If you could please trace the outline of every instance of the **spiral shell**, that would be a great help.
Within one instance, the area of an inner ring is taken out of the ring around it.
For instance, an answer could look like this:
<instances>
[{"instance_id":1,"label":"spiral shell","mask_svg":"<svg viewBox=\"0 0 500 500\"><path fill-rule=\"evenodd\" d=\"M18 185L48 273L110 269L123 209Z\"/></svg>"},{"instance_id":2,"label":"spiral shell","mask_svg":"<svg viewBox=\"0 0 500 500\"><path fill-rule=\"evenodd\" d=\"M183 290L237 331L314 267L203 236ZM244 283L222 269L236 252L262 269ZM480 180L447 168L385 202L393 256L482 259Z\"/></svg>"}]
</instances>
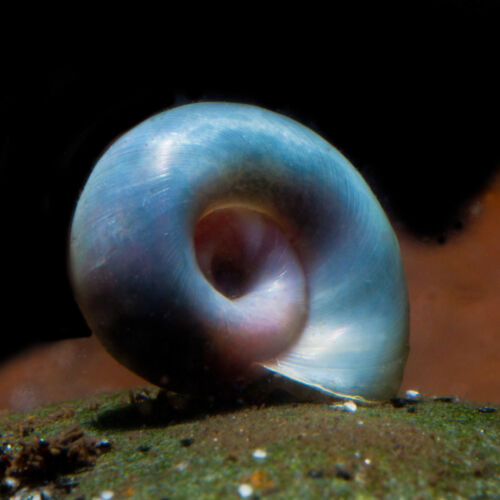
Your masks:
<instances>
[{"instance_id":1,"label":"spiral shell","mask_svg":"<svg viewBox=\"0 0 500 500\"><path fill-rule=\"evenodd\" d=\"M71 228L70 273L77 302L90 327L110 353L124 365L154 383L184 391L204 391L249 371L256 365L332 395L377 401L394 395L399 388L408 352L408 294L398 243L382 208L358 172L337 150L311 130L287 117L255 106L212 102L186 105L153 116L118 138L97 162L78 201ZM234 265L243 278L233 279ZM220 272L214 262L223 262Z\"/></svg>"}]
</instances>

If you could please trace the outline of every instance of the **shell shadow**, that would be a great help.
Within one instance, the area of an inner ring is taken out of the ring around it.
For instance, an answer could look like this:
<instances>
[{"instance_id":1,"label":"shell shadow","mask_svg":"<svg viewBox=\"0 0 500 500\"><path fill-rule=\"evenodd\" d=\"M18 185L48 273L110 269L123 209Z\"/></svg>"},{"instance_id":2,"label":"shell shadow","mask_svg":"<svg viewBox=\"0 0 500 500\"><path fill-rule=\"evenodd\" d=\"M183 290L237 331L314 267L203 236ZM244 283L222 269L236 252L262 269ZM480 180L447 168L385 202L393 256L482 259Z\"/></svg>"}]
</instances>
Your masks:
<instances>
[{"instance_id":1,"label":"shell shadow","mask_svg":"<svg viewBox=\"0 0 500 500\"><path fill-rule=\"evenodd\" d=\"M291 386L278 375L273 374L249 385L232 391L204 397L197 397L160 390L156 395L151 395L146 391L134 393L130 390L129 397L130 403L100 413L87 425L99 431L122 430L132 430L146 427L147 428L165 427L194 420L202 420L208 416L228 413L251 407L266 407L305 402L332 401L331 397L323 398L314 392L293 393L294 386Z\"/></svg>"}]
</instances>

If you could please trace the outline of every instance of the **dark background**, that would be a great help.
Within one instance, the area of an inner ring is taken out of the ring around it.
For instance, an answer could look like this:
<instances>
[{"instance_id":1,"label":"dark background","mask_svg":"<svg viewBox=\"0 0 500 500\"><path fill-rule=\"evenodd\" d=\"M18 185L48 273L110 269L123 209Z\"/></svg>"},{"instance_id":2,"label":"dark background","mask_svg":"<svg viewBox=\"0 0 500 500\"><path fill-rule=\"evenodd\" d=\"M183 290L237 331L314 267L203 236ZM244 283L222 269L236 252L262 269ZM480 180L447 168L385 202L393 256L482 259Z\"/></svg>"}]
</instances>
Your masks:
<instances>
[{"instance_id":1,"label":"dark background","mask_svg":"<svg viewBox=\"0 0 500 500\"><path fill-rule=\"evenodd\" d=\"M213 41L210 32L197 40L193 50L180 38L175 45L164 40L165 50L140 49L134 53L120 43L112 49L64 51L65 39L47 47L38 39L27 53L9 50L2 63L1 126L0 140L3 287L0 360L37 341L90 335L72 298L66 272L67 238L73 207L95 160L115 137L152 114L172 106L200 100L225 100L256 104L289 115L315 130L336 146L359 168L396 224L434 244L442 244L464 225L463 208L487 183L500 163L499 133L500 125L498 15L486 2L434 2L432 7L364 13L363 19L351 15L348 28L339 32L343 20L334 16L318 26L309 19L272 40L262 40L260 25L253 26L252 41L241 45L234 37L238 29Z\"/></svg>"}]
</instances>

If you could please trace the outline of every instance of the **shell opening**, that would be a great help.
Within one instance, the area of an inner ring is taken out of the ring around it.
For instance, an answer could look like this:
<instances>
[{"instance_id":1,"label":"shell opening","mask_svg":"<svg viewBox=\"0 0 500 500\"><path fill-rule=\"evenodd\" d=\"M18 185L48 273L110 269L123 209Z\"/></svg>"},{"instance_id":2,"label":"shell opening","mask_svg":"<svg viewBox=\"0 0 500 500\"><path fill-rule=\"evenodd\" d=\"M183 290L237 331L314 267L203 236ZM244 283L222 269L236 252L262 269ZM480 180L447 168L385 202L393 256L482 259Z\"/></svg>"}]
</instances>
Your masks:
<instances>
[{"instance_id":1,"label":"shell opening","mask_svg":"<svg viewBox=\"0 0 500 500\"><path fill-rule=\"evenodd\" d=\"M216 344L220 338L220 346L215 346L221 357L238 365L269 360L285 352L297 339L307 318L308 302L304 271L293 247L279 225L267 214L247 207L235 206L212 210L201 217L197 222L194 233L195 254L199 268L212 287L222 295L217 320L213 322L209 319L208 329L219 329L222 324L226 332L211 336Z\"/></svg>"},{"instance_id":2,"label":"shell opening","mask_svg":"<svg viewBox=\"0 0 500 500\"><path fill-rule=\"evenodd\" d=\"M251 283L252 271L262 258L261 249L251 248L245 232L246 228L262 234L266 226L263 216L244 208L236 207L225 207L211 212L201 217L196 224L194 237L195 251L198 266L207 280L216 290L229 299L234 300L244 295Z\"/></svg>"}]
</instances>

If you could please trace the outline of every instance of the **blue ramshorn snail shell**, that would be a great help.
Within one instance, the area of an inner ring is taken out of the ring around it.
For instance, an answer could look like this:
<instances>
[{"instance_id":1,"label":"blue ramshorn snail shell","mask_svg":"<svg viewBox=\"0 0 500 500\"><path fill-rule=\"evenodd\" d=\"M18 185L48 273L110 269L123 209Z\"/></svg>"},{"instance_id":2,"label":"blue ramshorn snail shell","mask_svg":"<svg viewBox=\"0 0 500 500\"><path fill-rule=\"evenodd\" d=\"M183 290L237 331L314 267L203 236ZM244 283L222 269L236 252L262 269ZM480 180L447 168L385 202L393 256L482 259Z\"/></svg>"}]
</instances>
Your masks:
<instances>
[{"instance_id":1,"label":"blue ramshorn snail shell","mask_svg":"<svg viewBox=\"0 0 500 500\"><path fill-rule=\"evenodd\" d=\"M89 326L106 348L122 364L155 384L183 391L203 391L250 371L259 366L329 395L379 401L397 394L408 353L408 293L398 242L384 212L362 177L340 152L308 128L283 115L250 105L209 102L181 106L153 116L121 136L100 158L89 177L77 205L72 223L70 246L70 273L76 299Z\"/></svg>"}]
</instances>

